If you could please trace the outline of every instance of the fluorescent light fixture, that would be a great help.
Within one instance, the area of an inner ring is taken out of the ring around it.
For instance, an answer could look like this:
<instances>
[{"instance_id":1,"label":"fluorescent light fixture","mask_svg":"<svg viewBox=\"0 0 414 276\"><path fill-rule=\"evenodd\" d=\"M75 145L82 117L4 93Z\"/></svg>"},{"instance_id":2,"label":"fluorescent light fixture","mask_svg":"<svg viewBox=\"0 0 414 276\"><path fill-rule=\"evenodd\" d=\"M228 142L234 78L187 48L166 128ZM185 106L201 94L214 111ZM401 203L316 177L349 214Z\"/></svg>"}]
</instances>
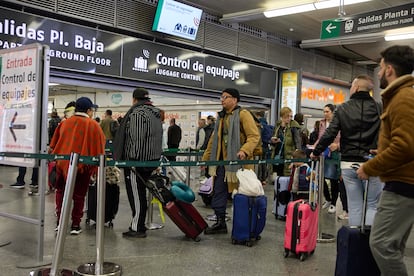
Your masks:
<instances>
[{"instance_id":1,"label":"fluorescent light fixture","mask_svg":"<svg viewBox=\"0 0 414 276\"><path fill-rule=\"evenodd\" d=\"M295 6L277 9L272 10L263 12L264 15L269 18L270 17L284 16L285 15L301 13L315 10L331 8L340 6L340 1L338 0L328 0L324 1L316 1L312 3ZM370 1L372 0L343 0L344 6L347 5L355 4Z\"/></svg>"},{"instance_id":2,"label":"fluorescent light fixture","mask_svg":"<svg viewBox=\"0 0 414 276\"><path fill-rule=\"evenodd\" d=\"M384 36L383 33L366 33L368 34L363 34L346 36L337 38L325 39L318 39L302 40L301 44L299 45L301 49L314 48L325 47L345 45L374 43L383 39Z\"/></svg>"},{"instance_id":3,"label":"fluorescent light fixture","mask_svg":"<svg viewBox=\"0 0 414 276\"><path fill-rule=\"evenodd\" d=\"M401 33L399 34L391 34L385 35L384 39L387 41L403 40L408 39L414 39L414 33Z\"/></svg>"},{"instance_id":4,"label":"fluorescent light fixture","mask_svg":"<svg viewBox=\"0 0 414 276\"><path fill-rule=\"evenodd\" d=\"M307 4L278 9L263 12L263 13L267 18L280 16L292 14L301 13L315 10L315 7L313 3L309 4Z\"/></svg>"}]
</instances>

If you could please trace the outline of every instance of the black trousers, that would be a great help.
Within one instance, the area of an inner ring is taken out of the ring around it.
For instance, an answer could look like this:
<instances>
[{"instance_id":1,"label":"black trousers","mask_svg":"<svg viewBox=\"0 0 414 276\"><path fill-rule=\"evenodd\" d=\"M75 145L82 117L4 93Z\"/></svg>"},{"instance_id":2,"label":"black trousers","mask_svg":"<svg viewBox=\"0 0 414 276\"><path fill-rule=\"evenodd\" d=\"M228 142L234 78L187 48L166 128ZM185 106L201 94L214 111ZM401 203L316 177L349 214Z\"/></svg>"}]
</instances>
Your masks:
<instances>
[{"instance_id":1,"label":"black trousers","mask_svg":"<svg viewBox=\"0 0 414 276\"><path fill-rule=\"evenodd\" d=\"M134 231L142 232L146 232L145 219L146 221L146 214L148 206L146 188L144 181L147 181L155 168L137 168L133 169L129 168L124 168L125 182L127 195L129 203L131 208L132 214L132 218L130 227Z\"/></svg>"}]
</instances>

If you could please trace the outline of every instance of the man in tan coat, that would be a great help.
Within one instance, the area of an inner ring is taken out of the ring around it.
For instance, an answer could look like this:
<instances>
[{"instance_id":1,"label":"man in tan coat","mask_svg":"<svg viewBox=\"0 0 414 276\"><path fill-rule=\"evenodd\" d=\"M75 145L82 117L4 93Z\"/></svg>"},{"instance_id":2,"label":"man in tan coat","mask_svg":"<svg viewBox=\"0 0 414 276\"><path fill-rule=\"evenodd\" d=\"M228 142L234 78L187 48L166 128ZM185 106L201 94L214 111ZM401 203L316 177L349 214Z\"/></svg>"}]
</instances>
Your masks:
<instances>
[{"instance_id":1,"label":"man in tan coat","mask_svg":"<svg viewBox=\"0 0 414 276\"><path fill-rule=\"evenodd\" d=\"M379 202L378 209L371 229L370 242L372 253L383 276L396 275L408 275L407 269L404 263L404 250L414 222L414 137L413 133L414 123L414 78L412 74L414 67L414 50L408 46L393 46L388 48L381 53L380 70L378 74L380 82L380 88L384 89L381 93L384 111L381 116L381 124L378 143L378 151L376 156L362 165L357 172L359 178L366 179L370 176L378 176L386 183Z\"/></svg>"},{"instance_id":2,"label":"man in tan coat","mask_svg":"<svg viewBox=\"0 0 414 276\"><path fill-rule=\"evenodd\" d=\"M254 119L252 115L248 110L242 109L237 105L240 100L240 95L237 89L231 88L227 88L222 91L221 100L223 110L218 113L218 120L215 126L215 130L211 136L206 150L202 159L204 161L230 160L240 160L253 159L253 152L260 140L260 135ZM209 166L209 174L214 177L214 191L211 205L217 218L217 222L205 230L205 234L210 234L227 233L227 228L225 218L228 194L238 187L238 180L236 176L237 170L241 167L240 165L224 166ZM243 167L249 169L253 169L255 165L244 165Z\"/></svg>"}]
</instances>

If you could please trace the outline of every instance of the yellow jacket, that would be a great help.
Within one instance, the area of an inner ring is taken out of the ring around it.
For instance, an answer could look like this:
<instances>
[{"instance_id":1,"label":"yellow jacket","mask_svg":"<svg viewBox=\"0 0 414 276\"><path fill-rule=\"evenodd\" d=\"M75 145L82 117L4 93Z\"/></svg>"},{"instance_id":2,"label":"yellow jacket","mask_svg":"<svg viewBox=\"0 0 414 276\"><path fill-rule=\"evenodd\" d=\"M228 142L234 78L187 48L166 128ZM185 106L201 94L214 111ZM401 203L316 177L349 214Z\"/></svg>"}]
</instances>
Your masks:
<instances>
[{"instance_id":1,"label":"yellow jacket","mask_svg":"<svg viewBox=\"0 0 414 276\"><path fill-rule=\"evenodd\" d=\"M246 159L250 160L254 159L253 152L259 142L261 142L260 135L256 124L254 119L249 111L241 108L239 113L240 119L240 150L246 153L247 157ZM218 145L217 154L214 160L227 160L227 147L225 141L221 138L223 138L223 124L229 124L229 119L232 113L238 110L234 110L230 112L226 112L224 118L219 118L217 123L218 125L218 133L217 137L218 141ZM213 137L215 137L214 132L210 137L207 147L203 155L202 160L205 161L211 161L210 156L211 154ZM237 178L232 178L231 180L227 179L229 192L232 192L238 185ZM247 164L242 167L248 169L254 169L254 164ZM229 140L228 143L232 143Z\"/></svg>"}]
</instances>

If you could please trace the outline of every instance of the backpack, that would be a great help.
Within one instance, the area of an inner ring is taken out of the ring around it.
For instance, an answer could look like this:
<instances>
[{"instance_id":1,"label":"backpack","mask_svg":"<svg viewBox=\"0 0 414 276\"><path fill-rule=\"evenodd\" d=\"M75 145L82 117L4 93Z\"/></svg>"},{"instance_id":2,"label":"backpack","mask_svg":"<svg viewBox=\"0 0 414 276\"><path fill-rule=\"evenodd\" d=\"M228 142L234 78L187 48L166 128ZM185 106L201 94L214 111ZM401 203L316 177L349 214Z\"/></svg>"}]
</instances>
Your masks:
<instances>
[{"instance_id":1,"label":"backpack","mask_svg":"<svg viewBox=\"0 0 414 276\"><path fill-rule=\"evenodd\" d=\"M292 181L289 188L291 191L295 193L300 191L303 192L309 191L310 179L311 170L309 166L310 165L304 164L298 167L294 167L292 171L291 176L293 175Z\"/></svg>"},{"instance_id":2,"label":"backpack","mask_svg":"<svg viewBox=\"0 0 414 276\"><path fill-rule=\"evenodd\" d=\"M263 146L264 146L268 145L273 135L274 130L274 126L266 123L262 123L261 136Z\"/></svg>"},{"instance_id":3,"label":"backpack","mask_svg":"<svg viewBox=\"0 0 414 276\"><path fill-rule=\"evenodd\" d=\"M119 125L118 121L114 120L110 123L110 131L113 137L115 137L116 133L119 128L120 125Z\"/></svg>"}]
</instances>

